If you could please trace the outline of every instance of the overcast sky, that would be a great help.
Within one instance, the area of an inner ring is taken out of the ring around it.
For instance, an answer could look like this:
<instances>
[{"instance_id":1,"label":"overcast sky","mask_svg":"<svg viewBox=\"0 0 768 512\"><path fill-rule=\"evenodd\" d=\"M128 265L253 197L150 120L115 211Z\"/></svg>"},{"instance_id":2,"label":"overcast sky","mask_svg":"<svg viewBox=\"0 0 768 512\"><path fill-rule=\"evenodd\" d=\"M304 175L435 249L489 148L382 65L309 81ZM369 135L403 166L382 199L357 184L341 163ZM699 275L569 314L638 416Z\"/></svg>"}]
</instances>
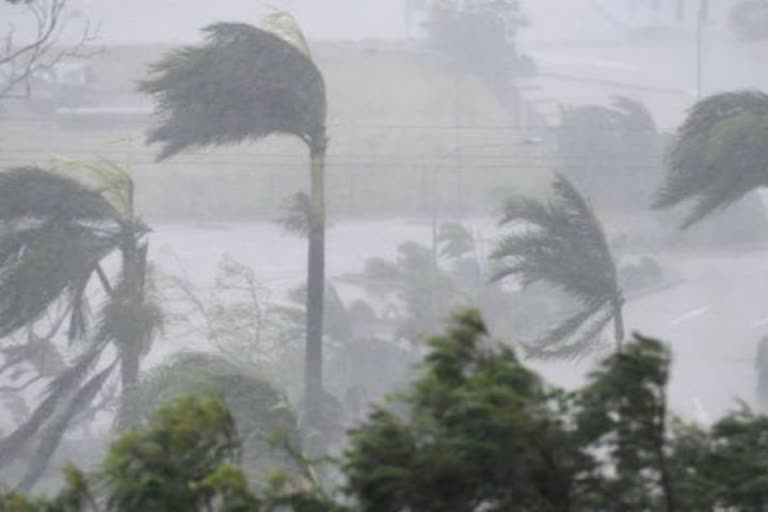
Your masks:
<instances>
[{"instance_id":1,"label":"overcast sky","mask_svg":"<svg viewBox=\"0 0 768 512\"><path fill-rule=\"evenodd\" d=\"M101 36L104 43L167 42L193 41L199 39L199 28L214 21L240 21L258 24L267 5L273 5L293 12L310 38L344 40L375 39L402 39L406 33L403 9L404 0L69 0L72 6L93 19L101 22ZM529 0L522 5L532 24L523 37L530 40L541 40L584 36L593 37L598 34L610 36L615 32L609 23L595 12L593 0ZM0 7L0 24L5 21L12 22L13 14L8 6ZM600 0L611 5L625 5L617 0Z\"/></svg>"},{"instance_id":2,"label":"overcast sky","mask_svg":"<svg viewBox=\"0 0 768 512\"><path fill-rule=\"evenodd\" d=\"M311 39L355 40L366 39L402 39L406 34L404 8L405 0L69 0L72 8L101 23L101 39L105 44L147 42L188 42L198 40L200 27L216 21L240 21L258 24L268 4L293 12ZM522 33L522 41L544 41L580 39L602 40L622 37L622 23L641 23L673 18L676 2L666 1L659 10L652 8L653 2L628 2L624 0L524 0L521 5L531 25ZM0 29L5 22L19 24L21 8L11 8L4 2L0 2ZM686 0L688 5L697 5L698 0Z\"/></svg>"},{"instance_id":3,"label":"overcast sky","mask_svg":"<svg viewBox=\"0 0 768 512\"><path fill-rule=\"evenodd\" d=\"M238 21L258 23L267 5L273 5L291 11L299 20L303 28L312 39L401 38L405 32L400 0L166 0L70 0L73 6L79 7L91 17L101 20L103 38L109 42L126 42L147 41L151 42L188 41L197 39L200 27L215 21Z\"/></svg>"}]
</instances>

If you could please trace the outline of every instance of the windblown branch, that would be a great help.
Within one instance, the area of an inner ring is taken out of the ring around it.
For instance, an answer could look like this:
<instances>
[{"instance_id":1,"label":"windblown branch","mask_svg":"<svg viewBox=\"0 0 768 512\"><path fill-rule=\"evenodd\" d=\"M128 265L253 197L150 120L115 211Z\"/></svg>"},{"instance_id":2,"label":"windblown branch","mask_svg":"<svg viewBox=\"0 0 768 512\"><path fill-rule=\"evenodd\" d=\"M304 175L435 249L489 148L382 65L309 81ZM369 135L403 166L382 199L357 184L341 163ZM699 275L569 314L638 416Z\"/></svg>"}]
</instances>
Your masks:
<instances>
[{"instance_id":1,"label":"windblown branch","mask_svg":"<svg viewBox=\"0 0 768 512\"><path fill-rule=\"evenodd\" d=\"M62 36L71 23L67 15L67 0L33 0L25 4L34 32L30 43L18 45L15 27L11 26L0 45L0 99L12 97L28 97L31 93L31 80L35 74L51 70L62 61L72 58L86 58L92 56L94 52L87 50L88 45L96 39L99 27L94 27L87 21L83 23L77 40L72 45L60 45ZM25 90L23 94L14 94L15 90L22 85Z\"/></svg>"}]
</instances>

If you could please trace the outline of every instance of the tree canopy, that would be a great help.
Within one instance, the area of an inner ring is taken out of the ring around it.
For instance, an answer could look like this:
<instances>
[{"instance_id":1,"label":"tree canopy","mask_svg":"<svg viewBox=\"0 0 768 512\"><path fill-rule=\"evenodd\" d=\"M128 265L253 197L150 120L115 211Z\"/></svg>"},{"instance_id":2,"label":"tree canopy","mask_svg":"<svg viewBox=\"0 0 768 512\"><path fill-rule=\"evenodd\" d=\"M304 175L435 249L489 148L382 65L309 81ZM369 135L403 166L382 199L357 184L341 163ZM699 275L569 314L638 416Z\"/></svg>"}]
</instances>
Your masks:
<instances>
[{"instance_id":1,"label":"tree canopy","mask_svg":"<svg viewBox=\"0 0 768 512\"><path fill-rule=\"evenodd\" d=\"M275 510L328 512L335 511L501 511L516 510L594 512L624 512L708 510L758 511L766 507L768 497L765 428L768 420L743 408L715 422L711 428L684 423L669 412L666 393L672 356L661 342L638 336L621 352L609 356L591 373L582 387L566 392L551 385L525 366L510 348L490 338L478 313L470 310L456 315L446 334L428 340L428 353L406 391L373 409L361 424L350 432L348 448L338 461L342 484L330 491L322 489L310 478L298 485L275 472L260 489L251 488L239 466L241 445L233 416L217 398L181 396L133 431L122 434L112 446L105 462L90 476L72 467L67 470L67 486L54 500L33 499L14 492L0 497L0 504L9 512L118 512L176 510L215 512Z\"/></svg>"},{"instance_id":2,"label":"tree canopy","mask_svg":"<svg viewBox=\"0 0 768 512\"><path fill-rule=\"evenodd\" d=\"M272 134L287 134L295 136L312 145L324 145L326 109L325 87L322 75L308 56L276 34L246 24L218 23L204 28L207 39L206 45L184 47L173 51L152 67L150 78L140 83L140 90L157 97L159 124L150 134L148 142L164 145L158 157L164 159L190 148L230 144L251 140L255 141Z\"/></svg>"},{"instance_id":3,"label":"tree canopy","mask_svg":"<svg viewBox=\"0 0 768 512\"><path fill-rule=\"evenodd\" d=\"M657 209L671 208L683 203L693 203L682 227L687 227L725 208L744 197L749 192L768 185L768 148L765 143L768 132L768 95L759 91L739 91L719 94L706 98L695 105L678 132L668 159L668 173L653 205Z\"/></svg>"}]
</instances>

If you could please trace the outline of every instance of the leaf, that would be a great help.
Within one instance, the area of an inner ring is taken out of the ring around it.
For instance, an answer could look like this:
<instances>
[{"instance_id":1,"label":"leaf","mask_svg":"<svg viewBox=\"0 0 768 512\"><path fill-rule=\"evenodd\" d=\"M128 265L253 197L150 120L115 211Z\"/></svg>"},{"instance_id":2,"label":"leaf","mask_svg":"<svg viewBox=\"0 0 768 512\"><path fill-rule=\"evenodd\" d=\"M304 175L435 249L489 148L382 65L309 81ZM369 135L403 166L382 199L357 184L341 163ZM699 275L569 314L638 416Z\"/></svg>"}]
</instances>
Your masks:
<instances>
[{"instance_id":1,"label":"leaf","mask_svg":"<svg viewBox=\"0 0 768 512\"><path fill-rule=\"evenodd\" d=\"M307 58L311 60L311 54L309 46L298 22L292 14L287 11L279 9L270 6L268 11L263 20L263 24L264 28L285 40L304 54Z\"/></svg>"},{"instance_id":2,"label":"leaf","mask_svg":"<svg viewBox=\"0 0 768 512\"><path fill-rule=\"evenodd\" d=\"M0 336L6 336L38 319L55 302L64 296L68 290L78 290L89 277L98 263L117 247L118 238L109 231L102 232L77 224L46 223L36 228L6 232L0 239Z\"/></svg>"},{"instance_id":3,"label":"leaf","mask_svg":"<svg viewBox=\"0 0 768 512\"><path fill-rule=\"evenodd\" d=\"M125 217L132 217L134 208L133 201L134 182L128 171L114 162L103 158L97 162L86 162L86 161L57 158L56 163L62 168L84 172L96 179L95 190L101 194Z\"/></svg>"},{"instance_id":4,"label":"leaf","mask_svg":"<svg viewBox=\"0 0 768 512\"><path fill-rule=\"evenodd\" d=\"M110 221L118 218L118 214L111 205L96 192L89 189L73 179L35 167L16 167L0 173L0 221L15 222L26 219L36 219L42 221L56 220L60 222L85 221Z\"/></svg>"}]
</instances>

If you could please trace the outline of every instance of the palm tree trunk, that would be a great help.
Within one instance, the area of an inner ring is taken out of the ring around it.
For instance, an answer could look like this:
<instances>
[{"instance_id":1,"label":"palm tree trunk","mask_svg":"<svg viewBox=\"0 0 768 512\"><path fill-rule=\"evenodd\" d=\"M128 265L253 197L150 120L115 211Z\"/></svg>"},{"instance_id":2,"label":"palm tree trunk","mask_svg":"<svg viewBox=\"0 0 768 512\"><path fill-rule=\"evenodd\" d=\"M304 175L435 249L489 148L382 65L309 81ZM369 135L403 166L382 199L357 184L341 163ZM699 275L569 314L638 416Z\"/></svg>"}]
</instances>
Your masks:
<instances>
[{"instance_id":1,"label":"palm tree trunk","mask_svg":"<svg viewBox=\"0 0 768 512\"><path fill-rule=\"evenodd\" d=\"M325 168L326 148L324 140L321 145L312 145L311 150L311 179L310 202L311 212L309 222L307 294L306 299L306 341L305 372L305 407L308 425L317 426L321 417L323 390L323 330L325 275Z\"/></svg>"},{"instance_id":2,"label":"palm tree trunk","mask_svg":"<svg viewBox=\"0 0 768 512\"><path fill-rule=\"evenodd\" d=\"M135 339L122 339L119 348L121 382L121 401L117 423L118 429L125 429L136 425L138 419L136 412L137 408L139 376L141 359L145 340L138 337ZM124 234L125 238L122 245L123 271L124 286L128 287L126 298L130 302L132 307L136 307L143 302L145 273L146 267L146 246L140 248L137 244L136 238L133 232L129 230Z\"/></svg>"},{"instance_id":3,"label":"palm tree trunk","mask_svg":"<svg viewBox=\"0 0 768 512\"><path fill-rule=\"evenodd\" d=\"M117 424L118 428L122 430L135 426L138 422L136 409L138 405L138 390L140 366L141 354L138 346L134 347L132 347L121 350L120 355L121 391L120 411Z\"/></svg>"},{"instance_id":4,"label":"palm tree trunk","mask_svg":"<svg viewBox=\"0 0 768 512\"><path fill-rule=\"evenodd\" d=\"M619 352L623 350L623 343L625 336L625 330L623 314L623 306L621 300L615 300L613 307L614 313L613 317L614 329L614 336L616 345Z\"/></svg>"}]
</instances>

